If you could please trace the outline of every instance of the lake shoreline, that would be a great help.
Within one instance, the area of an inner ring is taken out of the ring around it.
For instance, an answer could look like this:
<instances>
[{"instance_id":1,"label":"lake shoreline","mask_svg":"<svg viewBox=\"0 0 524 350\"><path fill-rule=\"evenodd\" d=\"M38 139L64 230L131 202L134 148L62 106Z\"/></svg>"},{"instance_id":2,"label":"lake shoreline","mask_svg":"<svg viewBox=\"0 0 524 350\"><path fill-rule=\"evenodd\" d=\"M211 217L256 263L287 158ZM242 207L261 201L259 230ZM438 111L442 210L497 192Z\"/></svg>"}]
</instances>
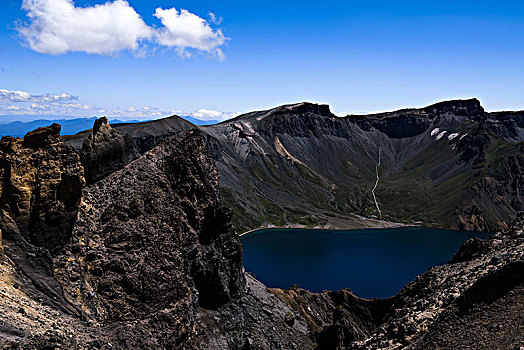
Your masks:
<instances>
[{"instance_id":1,"label":"lake shoreline","mask_svg":"<svg viewBox=\"0 0 524 350\"><path fill-rule=\"evenodd\" d=\"M285 225L281 226L273 225L261 226L257 228L246 231L237 235L240 237L258 231L262 230L273 229L291 229L314 230L320 230L343 231L347 230L370 229L387 229L396 228L419 227L423 227L422 224L409 224L393 222L361 217L365 219L361 222L368 222L374 225L350 225L342 227L336 227L329 225L325 225L310 227L304 225L296 224Z\"/></svg>"}]
</instances>

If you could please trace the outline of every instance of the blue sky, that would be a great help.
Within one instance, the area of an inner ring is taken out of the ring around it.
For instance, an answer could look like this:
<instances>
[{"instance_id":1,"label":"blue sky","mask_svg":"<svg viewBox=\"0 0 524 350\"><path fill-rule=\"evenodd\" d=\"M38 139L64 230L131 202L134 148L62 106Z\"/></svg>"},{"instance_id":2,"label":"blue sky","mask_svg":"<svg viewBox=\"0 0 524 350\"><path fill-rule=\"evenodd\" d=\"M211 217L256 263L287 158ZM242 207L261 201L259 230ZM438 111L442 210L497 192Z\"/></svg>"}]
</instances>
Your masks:
<instances>
[{"instance_id":1,"label":"blue sky","mask_svg":"<svg viewBox=\"0 0 524 350\"><path fill-rule=\"evenodd\" d=\"M427 105L444 99L478 97L487 110L524 110L524 2L518 1L255 1L167 1L143 0L115 1L81 0L29 0L10 0L3 0L0 5L0 114L57 114L87 116L106 114L111 117L150 118L169 115L174 112L205 118L227 118L235 113L267 108L286 103L309 101L330 104L334 113L361 113ZM79 9L105 5L94 13L96 23L101 18L100 26L94 26ZM59 10L73 4L77 16L70 22ZM187 10L185 18L167 15L181 14L180 9ZM58 21L58 28L49 28L52 20ZM104 34L104 40L89 39ZM128 14L130 21L120 23ZM177 11L155 12L159 9Z\"/></svg>"}]
</instances>

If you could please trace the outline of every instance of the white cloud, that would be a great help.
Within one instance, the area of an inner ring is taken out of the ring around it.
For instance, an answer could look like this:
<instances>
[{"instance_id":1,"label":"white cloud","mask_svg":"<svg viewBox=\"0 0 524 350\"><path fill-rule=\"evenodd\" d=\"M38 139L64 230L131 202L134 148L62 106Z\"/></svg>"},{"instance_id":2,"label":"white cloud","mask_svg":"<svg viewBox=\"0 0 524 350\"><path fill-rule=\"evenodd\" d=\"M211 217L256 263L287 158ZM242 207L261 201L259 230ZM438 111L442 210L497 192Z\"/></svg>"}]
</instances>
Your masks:
<instances>
[{"instance_id":1,"label":"white cloud","mask_svg":"<svg viewBox=\"0 0 524 350\"><path fill-rule=\"evenodd\" d=\"M50 108L50 106L48 105L44 105L32 103L31 106L30 104L31 109L36 110L46 110Z\"/></svg>"},{"instance_id":2,"label":"white cloud","mask_svg":"<svg viewBox=\"0 0 524 350\"><path fill-rule=\"evenodd\" d=\"M195 118L205 121L212 121L214 120L219 121L223 121L240 115L240 113L235 113L223 112L214 110L206 109L199 109L199 110L187 113L185 112L176 113L182 115L189 115Z\"/></svg>"},{"instance_id":3,"label":"white cloud","mask_svg":"<svg viewBox=\"0 0 524 350\"><path fill-rule=\"evenodd\" d=\"M55 94L33 95L27 92L23 91L13 91L5 89L0 89L0 102L42 102L61 101L65 101L76 100L77 97L67 93Z\"/></svg>"},{"instance_id":4,"label":"white cloud","mask_svg":"<svg viewBox=\"0 0 524 350\"><path fill-rule=\"evenodd\" d=\"M22 9L26 11L29 20L27 24L18 28L31 49L40 53L56 55L71 52L85 52L91 54L113 55L124 50L130 50L138 56L146 55L146 43L153 43L172 48L182 57L190 57L193 50L207 53L219 59L223 59L224 55L220 47L224 44L227 39L220 29L213 29L206 20L184 9L178 10L174 8L166 9L157 8L154 14L161 22L163 26L158 29L147 25L142 18L128 2L124 0L109 1L103 4L84 7L76 7L73 0L23 0ZM223 20L210 13L211 23L218 25Z\"/></svg>"},{"instance_id":5,"label":"white cloud","mask_svg":"<svg viewBox=\"0 0 524 350\"><path fill-rule=\"evenodd\" d=\"M204 119L204 118L208 119L217 118L221 117L223 113L218 111L206 109L200 109L197 111L192 113L192 116L196 118L200 118Z\"/></svg>"},{"instance_id":6,"label":"white cloud","mask_svg":"<svg viewBox=\"0 0 524 350\"><path fill-rule=\"evenodd\" d=\"M67 93L53 94L33 95L24 91L13 91L4 89L0 89L0 115L17 115L21 116L28 115L42 116L46 115L59 116L66 116L87 117L107 115L112 118L119 118L123 120L151 120L170 116L175 114L181 116L190 116L205 121L223 121L239 115L241 113L232 113L203 108L193 111L177 111L148 106L129 106L126 108L107 108L79 103L77 97Z\"/></svg>"},{"instance_id":7,"label":"white cloud","mask_svg":"<svg viewBox=\"0 0 524 350\"><path fill-rule=\"evenodd\" d=\"M221 30L213 30L207 21L202 18L183 9L179 11L174 8L164 10L164 9L157 8L154 16L160 19L164 27L159 29L156 34L158 42L162 45L175 48L180 55L186 57L191 56L187 49L190 48L210 53L221 59L225 57L220 47L225 43L226 39Z\"/></svg>"},{"instance_id":8,"label":"white cloud","mask_svg":"<svg viewBox=\"0 0 524 350\"><path fill-rule=\"evenodd\" d=\"M152 31L126 0L119 0L89 7L75 7L73 0L23 0L22 9L26 11L30 21L30 25L19 29L32 49L40 53L57 55L73 51L80 51L93 54L114 54L124 49L135 50L139 49L139 40L152 38Z\"/></svg>"},{"instance_id":9,"label":"white cloud","mask_svg":"<svg viewBox=\"0 0 524 350\"><path fill-rule=\"evenodd\" d=\"M32 97L29 93L22 91L12 91L4 89L0 89L0 101L5 102L22 102L31 101L31 97Z\"/></svg>"},{"instance_id":10,"label":"white cloud","mask_svg":"<svg viewBox=\"0 0 524 350\"><path fill-rule=\"evenodd\" d=\"M78 98L77 97L67 93L62 93L60 94L47 94L40 96L42 97L36 96L34 96L40 98L44 101L48 102L55 101L66 101L75 100Z\"/></svg>"}]
</instances>

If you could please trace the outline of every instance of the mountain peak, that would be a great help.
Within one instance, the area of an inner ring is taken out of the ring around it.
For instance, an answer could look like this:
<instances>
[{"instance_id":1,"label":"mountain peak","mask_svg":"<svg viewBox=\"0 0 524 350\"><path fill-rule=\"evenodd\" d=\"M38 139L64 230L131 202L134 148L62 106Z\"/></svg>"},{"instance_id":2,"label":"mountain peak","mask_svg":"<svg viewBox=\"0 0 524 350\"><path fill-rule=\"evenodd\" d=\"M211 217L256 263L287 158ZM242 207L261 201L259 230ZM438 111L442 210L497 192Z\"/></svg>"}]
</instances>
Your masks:
<instances>
[{"instance_id":1,"label":"mountain peak","mask_svg":"<svg viewBox=\"0 0 524 350\"><path fill-rule=\"evenodd\" d=\"M277 108L286 111L291 111L297 113L310 113L327 116L333 116L330 110L329 105L325 104L319 104L308 102L300 102L302 103L291 104L282 106Z\"/></svg>"},{"instance_id":2,"label":"mountain peak","mask_svg":"<svg viewBox=\"0 0 524 350\"><path fill-rule=\"evenodd\" d=\"M438 114L451 113L458 115L473 115L484 114L485 111L480 102L476 97L471 99L461 99L445 101L433 104L423 109L429 112Z\"/></svg>"}]
</instances>

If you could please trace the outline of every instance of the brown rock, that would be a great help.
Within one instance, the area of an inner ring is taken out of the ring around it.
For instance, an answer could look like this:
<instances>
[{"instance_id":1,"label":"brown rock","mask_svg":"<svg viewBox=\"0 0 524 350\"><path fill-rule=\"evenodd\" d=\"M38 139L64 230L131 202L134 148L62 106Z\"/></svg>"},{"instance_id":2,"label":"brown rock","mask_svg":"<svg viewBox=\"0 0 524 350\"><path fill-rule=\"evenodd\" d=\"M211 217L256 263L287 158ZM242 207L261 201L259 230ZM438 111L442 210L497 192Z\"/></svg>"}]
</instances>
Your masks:
<instances>
[{"instance_id":1,"label":"brown rock","mask_svg":"<svg viewBox=\"0 0 524 350\"><path fill-rule=\"evenodd\" d=\"M40 128L27 134L23 139L16 139L8 137L2 138L0 142L0 226L5 238L17 240L22 239L36 246L43 247L56 254L70 237L85 182L79 158L72 148L64 144L60 138L60 125L54 124L48 127Z\"/></svg>"}]
</instances>

